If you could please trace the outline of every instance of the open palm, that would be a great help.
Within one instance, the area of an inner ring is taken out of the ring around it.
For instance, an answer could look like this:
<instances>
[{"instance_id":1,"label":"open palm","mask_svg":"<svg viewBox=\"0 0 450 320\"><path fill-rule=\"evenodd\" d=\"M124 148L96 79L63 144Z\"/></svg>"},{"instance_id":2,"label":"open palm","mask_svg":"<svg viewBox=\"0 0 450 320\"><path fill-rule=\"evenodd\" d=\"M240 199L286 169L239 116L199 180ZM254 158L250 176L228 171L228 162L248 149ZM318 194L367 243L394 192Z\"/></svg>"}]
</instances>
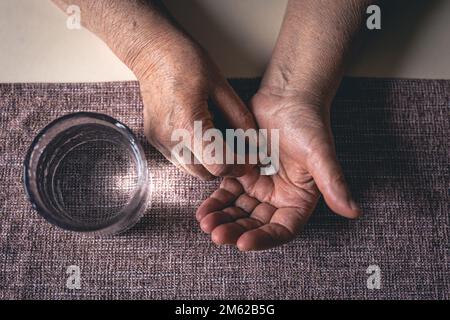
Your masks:
<instances>
[{"instance_id":1,"label":"open palm","mask_svg":"<svg viewBox=\"0 0 450 320\"><path fill-rule=\"evenodd\" d=\"M328 108L324 107L298 95L284 96L277 95L265 90L261 90L252 100L250 107L260 128L280 130L280 143L279 148L280 166L278 172L271 176L260 175L259 168L254 168L250 173L238 178L225 178L218 189L198 208L196 216L203 231L210 233L213 241L218 244L233 244L243 251L268 249L290 241L297 235L308 220L316 205L321 192L332 210L348 218L357 218L360 213L358 206L352 199L336 157L330 128Z\"/></svg>"}]
</instances>

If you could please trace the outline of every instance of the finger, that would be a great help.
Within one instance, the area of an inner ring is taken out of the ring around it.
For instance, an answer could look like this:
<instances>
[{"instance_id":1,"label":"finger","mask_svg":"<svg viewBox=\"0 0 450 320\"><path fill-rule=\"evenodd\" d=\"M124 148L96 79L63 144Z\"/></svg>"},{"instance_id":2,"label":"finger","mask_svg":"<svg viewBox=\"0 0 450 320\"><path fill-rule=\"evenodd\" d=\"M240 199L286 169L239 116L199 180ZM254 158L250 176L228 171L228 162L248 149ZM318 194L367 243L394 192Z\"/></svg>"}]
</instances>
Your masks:
<instances>
[{"instance_id":1,"label":"finger","mask_svg":"<svg viewBox=\"0 0 450 320\"><path fill-rule=\"evenodd\" d=\"M308 168L314 179L328 206L335 212L347 218L356 218L360 216L361 212L359 207L353 199L346 183L342 169L337 159L336 154L333 148L329 147L322 151L313 153L308 162Z\"/></svg>"},{"instance_id":2,"label":"finger","mask_svg":"<svg viewBox=\"0 0 450 320\"><path fill-rule=\"evenodd\" d=\"M189 163L186 163L186 162L179 159L175 156L174 157L172 153L172 156L169 155L164 157L168 158L174 165L175 165L179 168L185 171L185 172L202 180L205 181L214 180L212 179L217 178L209 172L203 165L199 163L195 163L195 160ZM183 152L186 152L190 158L195 159L195 157L190 150L186 150Z\"/></svg>"},{"instance_id":3,"label":"finger","mask_svg":"<svg viewBox=\"0 0 450 320\"><path fill-rule=\"evenodd\" d=\"M220 111L225 121L234 128L240 128L245 130L251 128L256 129L256 123L253 116L243 102L238 96L230 85L226 79L220 78L216 83L214 88L213 88L211 97Z\"/></svg>"},{"instance_id":4,"label":"finger","mask_svg":"<svg viewBox=\"0 0 450 320\"><path fill-rule=\"evenodd\" d=\"M237 241L242 234L250 230L260 227L263 224L259 221L251 218L242 218L230 223L221 224L211 231L211 238L213 242L219 245L228 244L236 244Z\"/></svg>"},{"instance_id":5,"label":"finger","mask_svg":"<svg viewBox=\"0 0 450 320\"><path fill-rule=\"evenodd\" d=\"M196 218L199 222L207 215L211 213L216 211L220 211L225 208L231 205L237 197L237 196L224 189L219 189L214 191L212 195L202 203L196 212Z\"/></svg>"},{"instance_id":6,"label":"finger","mask_svg":"<svg viewBox=\"0 0 450 320\"><path fill-rule=\"evenodd\" d=\"M227 164L227 160L226 156L227 146L220 131L215 128L210 116L206 117L200 118L193 118L192 125L189 123L186 129L191 133L192 139L192 143L188 147L195 156L198 164L202 164L212 175L224 177L229 176L236 177L244 175L248 169L246 165L237 165L235 160L233 163ZM207 108L206 104L203 108ZM215 134L212 136L208 136L211 134Z\"/></svg>"},{"instance_id":7,"label":"finger","mask_svg":"<svg viewBox=\"0 0 450 320\"><path fill-rule=\"evenodd\" d=\"M196 213L196 217L199 222L208 214L216 211L220 211L225 208L231 205L243 192L243 188L237 180L230 178L224 178L218 190L214 191L212 195L201 204Z\"/></svg>"},{"instance_id":8,"label":"finger","mask_svg":"<svg viewBox=\"0 0 450 320\"><path fill-rule=\"evenodd\" d=\"M242 194L237 198L235 202L235 206L240 208L249 213L250 213L255 209L258 204L260 204L260 201L246 194Z\"/></svg>"},{"instance_id":9,"label":"finger","mask_svg":"<svg viewBox=\"0 0 450 320\"><path fill-rule=\"evenodd\" d=\"M267 203L261 203L255 207L251 214L251 217L262 222L264 224L266 224L270 222L273 216L277 209L271 205Z\"/></svg>"},{"instance_id":10,"label":"finger","mask_svg":"<svg viewBox=\"0 0 450 320\"><path fill-rule=\"evenodd\" d=\"M271 223L262 226L256 229L251 230L244 233L239 237L236 243L237 246L240 251L247 251L266 250L283 244L288 242L295 237L283 226L278 224Z\"/></svg>"},{"instance_id":11,"label":"finger","mask_svg":"<svg viewBox=\"0 0 450 320\"><path fill-rule=\"evenodd\" d=\"M239 129L243 129L244 136L242 136L242 141L237 142L245 145L245 149L237 148L238 144L235 144L233 148L229 150L229 154L234 158L234 163L240 168L239 175L236 174L233 176L238 177L243 175L252 169L257 163L258 137L256 131L246 131L249 129L256 129L256 122L253 115L235 92L226 79L219 78L212 89L210 97L214 103L215 110L220 116L220 125L225 129L232 128ZM241 160L244 164L241 165Z\"/></svg>"},{"instance_id":12,"label":"finger","mask_svg":"<svg viewBox=\"0 0 450 320\"><path fill-rule=\"evenodd\" d=\"M172 143L168 137L164 137L164 133L162 136L154 129L155 125L151 122L156 120L153 120L150 113L146 108L144 111L144 131L147 139L156 149L162 153L164 157L181 170L202 180L210 180L214 179L214 176L200 164L195 163L195 161L185 162L187 161L182 161L181 157L178 152L171 152L174 150L169 150L171 143ZM189 159L194 159L194 155L188 149L184 148L183 153L185 153Z\"/></svg>"},{"instance_id":13,"label":"finger","mask_svg":"<svg viewBox=\"0 0 450 320\"><path fill-rule=\"evenodd\" d=\"M242 184L236 179L227 177L223 179L219 187L225 190L226 190L236 196L237 196L241 195L244 191Z\"/></svg>"},{"instance_id":14,"label":"finger","mask_svg":"<svg viewBox=\"0 0 450 320\"><path fill-rule=\"evenodd\" d=\"M210 233L218 226L226 223L233 222L238 219L248 217L248 213L241 209L236 207L227 207L221 211L217 211L209 214L204 217L200 222L200 226L202 230L206 233Z\"/></svg>"},{"instance_id":15,"label":"finger","mask_svg":"<svg viewBox=\"0 0 450 320\"><path fill-rule=\"evenodd\" d=\"M190 163L191 164L179 162L179 159L170 152L164 147L156 143L149 142L159 151L163 154L163 156L179 169L185 172L190 175L194 176L204 181L208 181L216 178L209 171L200 164ZM185 152L189 152L191 157L194 157L189 150L185 150Z\"/></svg>"},{"instance_id":16,"label":"finger","mask_svg":"<svg viewBox=\"0 0 450 320\"><path fill-rule=\"evenodd\" d=\"M278 246L292 240L301 230L308 220L312 210L304 210L297 208L280 208L275 211L270 219L270 223L262 225L260 228L246 232L238 239L237 244L240 251L258 250L264 250ZM261 207L261 211L268 216L268 212L273 208L267 207Z\"/></svg>"}]
</instances>

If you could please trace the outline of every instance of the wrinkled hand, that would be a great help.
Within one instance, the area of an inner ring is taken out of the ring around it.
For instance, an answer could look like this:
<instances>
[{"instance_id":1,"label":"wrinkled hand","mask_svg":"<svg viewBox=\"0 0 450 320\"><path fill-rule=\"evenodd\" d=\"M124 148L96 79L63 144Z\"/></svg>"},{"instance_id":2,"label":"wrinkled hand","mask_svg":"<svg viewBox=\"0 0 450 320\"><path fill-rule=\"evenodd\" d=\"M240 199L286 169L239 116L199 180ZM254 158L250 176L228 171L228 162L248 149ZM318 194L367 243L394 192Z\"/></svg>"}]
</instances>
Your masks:
<instances>
[{"instance_id":1,"label":"wrinkled hand","mask_svg":"<svg viewBox=\"0 0 450 320\"><path fill-rule=\"evenodd\" d=\"M227 123L228 127L243 128L256 128L253 116L233 90L214 64L202 49L188 38L178 35L166 35L160 44L153 44L149 50L141 52L138 58L140 62L134 64L142 66L137 72L144 104L144 127L146 136L151 144L157 148L164 156L177 166L185 171L202 179L210 179L216 176L241 176L249 167L241 165L211 164L202 162L201 154L195 154L194 141L194 121L202 121L203 131L214 127L213 114L208 108L208 97L212 100L217 108L216 118ZM187 146L191 155L196 157L200 162L187 164L171 155L172 148L179 142L170 140L175 129L186 129L193 138L191 147Z\"/></svg>"},{"instance_id":2,"label":"wrinkled hand","mask_svg":"<svg viewBox=\"0 0 450 320\"><path fill-rule=\"evenodd\" d=\"M329 120L329 108L319 104L305 95L296 93L274 92L268 89L261 89L251 102L251 109L260 128L280 129L280 168L277 174L270 176L261 176L257 167L251 172L239 178L225 178L218 189L198 208L196 216L203 231L211 234L212 241L220 245L225 244L236 245L241 251L268 249L290 241L299 233L315 208L321 192L328 206L337 213L348 218L357 218L361 211L352 199L336 156Z\"/></svg>"}]
</instances>

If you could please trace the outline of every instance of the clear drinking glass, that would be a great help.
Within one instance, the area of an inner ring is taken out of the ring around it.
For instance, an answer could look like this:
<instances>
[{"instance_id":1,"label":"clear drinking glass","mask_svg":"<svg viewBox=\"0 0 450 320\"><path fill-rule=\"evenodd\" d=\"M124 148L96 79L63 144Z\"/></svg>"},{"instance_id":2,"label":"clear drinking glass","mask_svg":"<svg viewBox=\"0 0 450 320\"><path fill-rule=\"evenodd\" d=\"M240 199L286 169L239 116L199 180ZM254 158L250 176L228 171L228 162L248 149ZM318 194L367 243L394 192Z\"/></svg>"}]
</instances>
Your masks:
<instances>
[{"instance_id":1,"label":"clear drinking glass","mask_svg":"<svg viewBox=\"0 0 450 320\"><path fill-rule=\"evenodd\" d=\"M148 204L150 191L146 160L143 149L130 129L120 122L104 114L81 112L64 116L53 121L38 134L30 146L24 162L24 186L29 199L35 210L49 222L67 230L103 235L119 233L131 227L141 218Z\"/></svg>"}]
</instances>

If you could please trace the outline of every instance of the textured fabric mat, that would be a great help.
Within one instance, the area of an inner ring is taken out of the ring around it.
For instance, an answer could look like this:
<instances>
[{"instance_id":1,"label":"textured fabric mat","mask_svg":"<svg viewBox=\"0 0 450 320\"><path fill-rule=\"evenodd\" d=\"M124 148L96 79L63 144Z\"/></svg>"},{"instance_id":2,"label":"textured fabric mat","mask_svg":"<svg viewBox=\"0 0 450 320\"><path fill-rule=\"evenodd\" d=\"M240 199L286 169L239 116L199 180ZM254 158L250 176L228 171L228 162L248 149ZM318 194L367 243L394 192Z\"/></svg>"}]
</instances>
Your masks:
<instances>
[{"instance_id":1,"label":"textured fabric mat","mask_svg":"<svg viewBox=\"0 0 450 320\"><path fill-rule=\"evenodd\" d=\"M359 221L348 221L335 215L321 202L303 234L290 244L266 252L242 253L231 247L217 247L200 230L194 218L195 209L216 187L220 181L201 182L178 171L144 141L141 115L142 107L137 82L91 84L0 84L0 299L20 298L93 299L109 298L134 299L208 298L283 299L326 298L413 299L450 298L449 248L449 195L448 188L450 81L345 79L335 101L332 115L338 153L349 183L365 214ZM152 205L138 225L123 235L106 238L94 238L62 231L44 221L27 202L22 185L22 163L27 148L38 131L57 117L74 111L92 111L106 113L128 124L140 138L145 148L154 191ZM236 80L231 82L243 99L248 100L258 87L258 80ZM66 288L67 268L70 264L79 266L81 273L81 289L75 290ZM368 290L366 269L371 265L378 265L381 271L381 289Z\"/></svg>"}]
</instances>

